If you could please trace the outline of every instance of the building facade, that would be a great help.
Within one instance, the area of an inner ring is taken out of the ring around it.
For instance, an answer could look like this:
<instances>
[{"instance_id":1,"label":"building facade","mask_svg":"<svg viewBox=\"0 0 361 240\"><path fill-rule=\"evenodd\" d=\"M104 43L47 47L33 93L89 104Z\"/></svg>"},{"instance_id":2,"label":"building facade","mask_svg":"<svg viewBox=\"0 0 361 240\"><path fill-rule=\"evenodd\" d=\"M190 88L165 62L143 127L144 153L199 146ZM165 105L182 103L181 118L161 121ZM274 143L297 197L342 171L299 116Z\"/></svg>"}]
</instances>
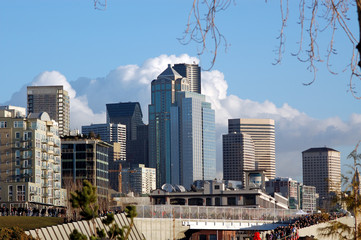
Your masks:
<instances>
[{"instance_id":1,"label":"building facade","mask_svg":"<svg viewBox=\"0 0 361 240\"><path fill-rule=\"evenodd\" d=\"M300 209L301 209L308 213L312 213L317 211L317 200L319 199L319 195L316 192L316 187L312 186L307 186L299 183L299 203Z\"/></svg>"},{"instance_id":2,"label":"building facade","mask_svg":"<svg viewBox=\"0 0 361 240\"><path fill-rule=\"evenodd\" d=\"M109 149L112 145L103 141L98 139L76 136L74 137L69 136L62 138L61 150L62 158L62 166L63 184L65 188L70 189L75 185L81 184L83 180L87 180L97 187L98 198L103 200L108 198L108 190L109 186L108 173L108 159Z\"/></svg>"},{"instance_id":3,"label":"building facade","mask_svg":"<svg viewBox=\"0 0 361 240\"><path fill-rule=\"evenodd\" d=\"M244 171L247 170L255 170L255 149L254 144L250 135L243 133L232 132L227 134L223 135L223 180L229 180L242 181L243 185L244 185L245 176Z\"/></svg>"},{"instance_id":4,"label":"building facade","mask_svg":"<svg viewBox=\"0 0 361 240\"><path fill-rule=\"evenodd\" d=\"M178 64L174 64L173 69L183 77L187 79L190 87L190 92L195 92L201 94L201 68L197 65L199 64L192 64L180 63Z\"/></svg>"},{"instance_id":5,"label":"building facade","mask_svg":"<svg viewBox=\"0 0 361 240\"><path fill-rule=\"evenodd\" d=\"M270 180L266 182L266 192L269 194L278 193L288 199L289 203L289 208L292 209L296 209L300 208L299 200L299 184L297 181L290 178L276 178Z\"/></svg>"},{"instance_id":6,"label":"building facade","mask_svg":"<svg viewBox=\"0 0 361 240\"><path fill-rule=\"evenodd\" d=\"M157 178L156 180L158 189L163 183L171 183L172 180L171 175L171 132L170 109L175 100L175 91L189 91L189 86L188 81L184 78L171 67L169 64L168 68L159 75L151 84L151 103L149 107L149 162L151 167L156 169Z\"/></svg>"},{"instance_id":7,"label":"building facade","mask_svg":"<svg viewBox=\"0 0 361 240\"><path fill-rule=\"evenodd\" d=\"M148 134L148 127L143 122L143 116L141 108L139 102L121 102L119 103L112 103L106 104L107 123L122 124L126 126L126 149L127 147L126 156L127 166L134 164L144 164L149 167L148 146L148 135L144 137L144 134Z\"/></svg>"},{"instance_id":8,"label":"building facade","mask_svg":"<svg viewBox=\"0 0 361 240\"><path fill-rule=\"evenodd\" d=\"M170 130L171 134L171 184L180 184L189 189L195 180L212 180L216 175L216 161L215 113L210 104L205 100L205 96L195 92L179 91L175 95L175 101L172 105L170 111L171 126Z\"/></svg>"},{"instance_id":9,"label":"building facade","mask_svg":"<svg viewBox=\"0 0 361 240\"><path fill-rule=\"evenodd\" d=\"M324 147L319 148L311 148L307 150L302 152L303 181L304 184L310 186L316 186L316 192L319 194L320 200L324 200L328 198L331 192L341 192L341 173L340 152L336 150L330 148Z\"/></svg>"},{"instance_id":10,"label":"building facade","mask_svg":"<svg viewBox=\"0 0 361 240\"><path fill-rule=\"evenodd\" d=\"M11 207L32 207L41 208L47 206L66 206L67 197L66 190L61 188L61 181L62 177L61 172L60 141L57 123L51 119L47 113L30 113L27 118L16 115L16 110L0 110L0 206Z\"/></svg>"},{"instance_id":11,"label":"building facade","mask_svg":"<svg viewBox=\"0 0 361 240\"><path fill-rule=\"evenodd\" d=\"M134 166L130 168L124 168L122 171L122 187L123 193L127 193L132 192L142 195L143 194L149 194L151 191L156 189L156 170L153 168L148 168L143 164L139 164L138 166Z\"/></svg>"},{"instance_id":12,"label":"building facade","mask_svg":"<svg viewBox=\"0 0 361 240\"><path fill-rule=\"evenodd\" d=\"M49 114L50 118L58 122L59 130L59 136L69 135L70 129L70 99L67 91L61 86L27 86L27 108L28 114L31 113L47 112Z\"/></svg>"},{"instance_id":13,"label":"building facade","mask_svg":"<svg viewBox=\"0 0 361 240\"><path fill-rule=\"evenodd\" d=\"M255 149L255 165L256 169L260 169L265 170L265 174L268 179L272 179L275 178L276 165L275 162L275 125L274 120L270 119L228 119L228 133L245 133L251 136Z\"/></svg>"},{"instance_id":14,"label":"building facade","mask_svg":"<svg viewBox=\"0 0 361 240\"><path fill-rule=\"evenodd\" d=\"M104 123L106 124L92 124L88 126L82 126L82 133L88 135L92 132L97 136L99 135L101 140L110 143L118 143L120 144L116 146L121 148L120 149L116 149L116 153L120 153L118 160L126 161L126 125L120 124L108 123Z\"/></svg>"}]
</instances>

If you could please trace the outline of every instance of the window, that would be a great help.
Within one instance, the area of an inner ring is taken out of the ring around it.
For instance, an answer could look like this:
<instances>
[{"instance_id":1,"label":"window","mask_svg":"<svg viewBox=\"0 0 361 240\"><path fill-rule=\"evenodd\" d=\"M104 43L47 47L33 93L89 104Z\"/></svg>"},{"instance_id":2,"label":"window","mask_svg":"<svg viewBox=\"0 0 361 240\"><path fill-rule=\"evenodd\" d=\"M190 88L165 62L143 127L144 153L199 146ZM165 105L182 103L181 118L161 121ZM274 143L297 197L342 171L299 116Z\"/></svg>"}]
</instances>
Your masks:
<instances>
[{"instance_id":1,"label":"window","mask_svg":"<svg viewBox=\"0 0 361 240\"><path fill-rule=\"evenodd\" d=\"M23 121L14 121L14 128L23 128Z\"/></svg>"},{"instance_id":2,"label":"window","mask_svg":"<svg viewBox=\"0 0 361 240\"><path fill-rule=\"evenodd\" d=\"M20 138L20 132L16 132L15 134L15 138L18 139Z\"/></svg>"},{"instance_id":3,"label":"window","mask_svg":"<svg viewBox=\"0 0 361 240\"><path fill-rule=\"evenodd\" d=\"M7 126L7 122L5 121L0 121L0 128L6 128Z\"/></svg>"}]
</instances>

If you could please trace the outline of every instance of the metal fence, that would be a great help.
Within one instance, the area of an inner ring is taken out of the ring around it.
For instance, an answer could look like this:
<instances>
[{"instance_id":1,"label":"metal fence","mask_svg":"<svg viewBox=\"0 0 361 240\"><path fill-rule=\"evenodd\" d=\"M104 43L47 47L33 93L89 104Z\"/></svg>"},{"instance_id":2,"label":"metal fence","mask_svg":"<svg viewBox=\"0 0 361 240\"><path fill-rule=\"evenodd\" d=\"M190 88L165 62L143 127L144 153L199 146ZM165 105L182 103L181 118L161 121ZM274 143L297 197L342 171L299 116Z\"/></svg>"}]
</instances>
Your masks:
<instances>
[{"instance_id":1,"label":"metal fence","mask_svg":"<svg viewBox=\"0 0 361 240\"><path fill-rule=\"evenodd\" d=\"M168 205L149 205L139 206L138 204L137 208L138 216L136 217L143 218L165 218L188 219L209 219L232 220L259 220L282 221L286 221L295 218L297 210L291 209L260 208L224 207L202 206L190 206Z\"/></svg>"}]
</instances>

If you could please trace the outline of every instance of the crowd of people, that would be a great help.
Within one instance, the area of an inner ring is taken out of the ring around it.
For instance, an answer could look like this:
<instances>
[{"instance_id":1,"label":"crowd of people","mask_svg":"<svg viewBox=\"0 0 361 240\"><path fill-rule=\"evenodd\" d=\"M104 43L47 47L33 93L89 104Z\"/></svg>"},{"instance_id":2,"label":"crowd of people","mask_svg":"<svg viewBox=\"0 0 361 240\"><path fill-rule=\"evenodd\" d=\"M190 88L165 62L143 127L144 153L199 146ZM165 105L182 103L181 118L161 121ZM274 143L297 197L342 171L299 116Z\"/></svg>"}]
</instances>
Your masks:
<instances>
[{"instance_id":1,"label":"crowd of people","mask_svg":"<svg viewBox=\"0 0 361 240\"><path fill-rule=\"evenodd\" d=\"M41 209L35 208L26 208L18 207L20 208L12 207L11 208L5 207L0 207L0 216L39 216L43 217L47 216L52 217L65 217L66 215L66 210L63 208L45 208L45 207Z\"/></svg>"},{"instance_id":2,"label":"crowd of people","mask_svg":"<svg viewBox=\"0 0 361 240\"><path fill-rule=\"evenodd\" d=\"M307 227L324 222L325 222L336 219L336 218L346 216L343 214L334 214L321 213L317 214L313 214L300 216L299 218L293 219L291 223L285 226L280 226L270 232L266 234L266 240L276 240L280 239L285 240L295 240L299 239L298 233L298 229ZM255 233L255 235L254 240L257 240L261 238L258 238L259 234Z\"/></svg>"}]
</instances>

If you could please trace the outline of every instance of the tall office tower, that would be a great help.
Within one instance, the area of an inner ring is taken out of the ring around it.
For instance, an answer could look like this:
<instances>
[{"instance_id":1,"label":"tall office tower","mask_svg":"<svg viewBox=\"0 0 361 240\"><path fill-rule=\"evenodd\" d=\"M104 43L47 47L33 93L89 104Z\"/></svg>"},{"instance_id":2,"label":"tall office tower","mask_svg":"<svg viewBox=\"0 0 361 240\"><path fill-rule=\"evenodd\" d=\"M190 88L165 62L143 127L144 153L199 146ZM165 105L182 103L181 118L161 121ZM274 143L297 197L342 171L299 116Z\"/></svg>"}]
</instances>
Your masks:
<instances>
[{"instance_id":1,"label":"tall office tower","mask_svg":"<svg viewBox=\"0 0 361 240\"><path fill-rule=\"evenodd\" d=\"M121 102L117 103L106 104L107 114L107 123L113 123L126 125L127 132L126 137L126 146L127 150L126 155L126 159L129 167L132 164L146 164L147 167L149 161L148 156L148 138L138 138L138 129L142 130L141 126L145 126L142 119L143 117L140 105L138 102Z\"/></svg>"},{"instance_id":2,"label":"tall office tower","mask_svg":"<svg viewBox=\"0 0 361 240\"><path fill-rule=\"evenodd\" d=\"M51 119L55 120L59 125L59 136L69 135L70 129L70 99L67 91L63 89L63 86L27 86L27 106L28 114L30 113L47 112Z\"/></svg>"},{"instance_id":3,"label":"tall office tower","mask_svg":"<svg viewBox=\"0 0 361 240\"><path fill-rule=\"evenodd\" d=\"M166 183L180 184L189 189L195 180L213 180L216 175L216 169L215 116L215 112L211 108L211 104L205 101L205 96L195 92L177 91L175 97L175 101L170 109L170 113L171 126L170 130L171 140L170 144L171 152L171 182Z\"/></svg>"},{"instance_id":4,"label":"tall office tower","mask_svg":"<svg viewBox=\"0 0 361 240\"><path fill-rule=\"evenodd\" d=\"M243 186L245 186L245 170L255 170L255 147L252 139L250 135L243 133L232 132L227 134L223 135L223 180L231 180L242 181Z\"/></svg>"},{"instance_id":5,"label":"tall office tower","mask_svg":"<svg viewBox=\"0 0 361 240\"><path fill-rule=\"evenodd\" d=\"M63 186L68 189L71 189L73 184L80 184L85 179L90 181L97 189L98 198L101 203L108 200L108 189L109 185L108 174L108 155L109 149L112 145L96 138L65 136L62 140L61 146L62 164Z\"/></svg>"},{"instance_id":6,"label":"tall office tower","mask_svg":"<svg viewBox=\"0 0 361 240\"><path fill-rule=\"evenodd\" d=\"M183 77L187 78L188 82L190 86L190 91L194 92L201 93L201 70L198 64L189 64L181 63L179 64L174 64L173 69Z\"/></svg>"},{"instance_id":7,"label":"tall office tower","mask_svg":"<svg viewBox=\"0 0 361 240\"><path fill-rule=\"evenodd\" d=\"M156 170L153 168L148 168L143 164L137 164L139 165L135 165L130 168L123 169L122 180L122 189L123 193L127 193L132 192L139 194L149 194L151 191L156 189Z\"/></svg>"},{"instance_id":8,"label":"tall office tower","mask_svg":"<svg viewBox=\"0 0 361 240\"><path fill-rule=\"evenodd\" d=\"M189 86L188 81L179 74L168 64L168 68L161 73L151 84L151 103L149 106L149 162L151 168L156 168L157 179L156 180L158 189L165 183L171 183L171 134L170 109L175 100L175 92L180 91L189 90Z\"/></svg>"},{"instance_id":9,"label":"tall office tower","mask_svg":"<svg viewBox=\"0 0 361 240\"><path fill-rule=\"evenodd\" d=\"M329 194L332 192L336 192L341 190L341 175L340 156L340 152L330 148L324 147L319 148L311 148L307 150L302 152L303 180L305 185L314 186L316 187L316 192L319 194L320 200L327 199Z\"/></svg>"},{"instance_id":10,"label":"tall office tower","mask_svg":"<svg viewBox=\"0 0 361 240\"><path fill-rule=\"evenodd\" d=\"M228 119L228 133L245 133L251 136L255 147L255 159L256 169L260 169L265 170L265 176L269 179L275 178L275 129L274 120L270 119Z\"/></svg>"},{"instance_id":11,"label":"tall office tower","mask_svg":"<svg viewBox=\"0 0 361 240\"><path fill-rule=\"evenodd\" d=\"M11 207L39 208L43 206L66 206L67 197L66 190L61 188L61 178L60 140L58 133L58 126L56 122L51 120L50 116L46 113L30 113L27 118L16 116L16 109L12 110L0 110L0 206Z\"/></svg>"},{"instance_id":12,"label":"tall office tower","mask_svg":"<svg viewBox=\"0 0 361 240\"><path fill-rule=\"evenodd\" d=\"M104 124L93 124L86 126L82 126L82 133L88 135L92 132L96 135L95 136L99 135L101 140L106 142L111 143L115 142L120 144L120 157L118 160L126 161L126 126L122 124L106 123Z\"/></svg>"},{"instance_id":13,"label":"tall office tower","mask_svg":"<svg viewBox=\"0 0 361 240\"><path fill-rule=\"evenodd\" d=\"M127 140L136 140L137 134L137 126L144 125L142 118L143 117L140 105L138 102L121 102L117 103L112 103L106 104L106 111L107 123L111 123L120 124L126 125L127 133Z\"/></svg>"}]
</instances>

